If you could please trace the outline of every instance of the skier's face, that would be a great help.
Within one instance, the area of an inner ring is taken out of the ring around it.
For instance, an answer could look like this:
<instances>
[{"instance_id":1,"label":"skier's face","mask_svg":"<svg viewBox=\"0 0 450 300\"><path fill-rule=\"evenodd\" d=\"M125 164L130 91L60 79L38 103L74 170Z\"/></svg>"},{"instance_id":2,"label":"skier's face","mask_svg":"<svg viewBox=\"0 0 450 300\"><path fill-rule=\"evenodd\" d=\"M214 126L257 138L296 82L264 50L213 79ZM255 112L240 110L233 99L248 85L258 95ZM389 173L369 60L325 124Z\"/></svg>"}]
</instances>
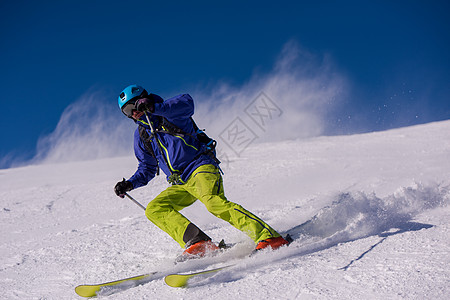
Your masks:
<instances>
[{"instance_id":1,"label":"skier's face","mask_svg":"<svg viewBox=\"0 0 450 300\"><path fill-rule=\"evenodd\" d=\"M139 112L141 111L134 110L132 114L132 118L136 120L139 120L141 118L144 113L145 112Z\"/></svg>"},{"instance_id":2,"label":"skier's face","mask_svg":"<svg viewBox=\"0 0 450 300\"><path fill-rule=\"evenodd\" d=\"M122 112L128 117L132 118L136 120L140 120L139 119L144 113L137 110L136 111L135 103L136 105L136 100L130 100L129 102L125 104L122 108Z\"/></svg>"}]
</instances>

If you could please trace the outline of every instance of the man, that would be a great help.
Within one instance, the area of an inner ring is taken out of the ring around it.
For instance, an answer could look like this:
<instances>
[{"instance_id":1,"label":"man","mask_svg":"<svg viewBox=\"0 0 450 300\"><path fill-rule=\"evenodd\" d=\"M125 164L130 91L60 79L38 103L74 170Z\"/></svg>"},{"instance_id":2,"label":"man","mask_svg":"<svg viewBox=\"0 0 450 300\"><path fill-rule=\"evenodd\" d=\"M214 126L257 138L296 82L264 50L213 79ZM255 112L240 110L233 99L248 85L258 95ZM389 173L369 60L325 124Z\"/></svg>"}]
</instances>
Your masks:
<instances>
[{"instance_id":1,"label":"man","mask_svg":"<svg viewBox=\"0 0 450 300\"><path fill-rule=\"evenodd\" d=\"M213 215L230 223L231 225L249 235L256 243L256 250L260 250L268 247L276 249L289 243L283 237L262 220L239 205L229 201L225 198L222 177L217 160L205 144L199 141L199 133L191 118L194 113L194 103L190 95L184 94L165 100L154 94L148 94L143 87L136 85L130 85L122 91L118 99L119 106L124 114L135 121L138 126L134 135L134 147L135 155L139 163L137 170L131 178L118 182L115 187L115 193L123 198L126 192L146 185L156 175L160 168L164 171L171 185L148 204L145 213L148 219L161 229L170 235L185 250L181 256L186 258L201 257L220 249L210 240L212 239L178 211L193 204L196 200L200 200Z\"/></svg>"}]
</instances>

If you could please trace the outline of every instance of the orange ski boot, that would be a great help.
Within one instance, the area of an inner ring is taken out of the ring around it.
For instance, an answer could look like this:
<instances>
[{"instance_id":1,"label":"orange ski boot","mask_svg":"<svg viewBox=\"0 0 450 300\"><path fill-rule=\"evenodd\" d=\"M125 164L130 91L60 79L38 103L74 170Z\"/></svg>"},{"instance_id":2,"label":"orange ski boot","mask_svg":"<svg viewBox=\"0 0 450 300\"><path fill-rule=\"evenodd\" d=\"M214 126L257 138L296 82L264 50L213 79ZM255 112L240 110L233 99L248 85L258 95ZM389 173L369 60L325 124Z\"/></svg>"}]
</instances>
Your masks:
<instances>
[{"instance_id":1,"label":"orange ski boot","mask_svg":"<svg viewBox=\"0 0 450 300\"><path fill-rule=\"evenodd\" d=\"M281 236L273 238L271 238L259 241L255 249L255 252L258 251L265 249L269 247L273 250L275 250L285 245L287 245L291 242L289 242L290 238L288 238L286 239Z\"/></svg>"},{"instance_id":2,"label":"orange ski boot","mask_svg":"<svg viewBox=\"0 0 450 300\"><path fill-rule=\"evenodd\" d=\"M205 256L211 254L220 249L217 245L216 245L210 240L204 240L196 243L188 247L183 253L180 257L182 261L183 260L194 258L200 258Z\"/></svg>"}]
</instances>

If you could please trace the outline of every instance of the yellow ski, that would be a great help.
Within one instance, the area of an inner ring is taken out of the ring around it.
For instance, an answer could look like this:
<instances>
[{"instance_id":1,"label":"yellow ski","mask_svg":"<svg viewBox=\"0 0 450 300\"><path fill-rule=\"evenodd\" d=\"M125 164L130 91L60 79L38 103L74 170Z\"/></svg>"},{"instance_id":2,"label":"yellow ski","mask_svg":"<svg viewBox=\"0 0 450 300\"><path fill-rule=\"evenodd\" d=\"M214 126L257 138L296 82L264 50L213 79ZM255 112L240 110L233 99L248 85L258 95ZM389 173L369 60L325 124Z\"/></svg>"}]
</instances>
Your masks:
<instances>
[{"instance_id":1,"label":"yellow ski","mask_svg":"<svg viewBox=\"0 0 450 300\"><path fill-rule=\"evenodd\" d=\"M234 265L230 265L223 267L217 268L210 270L203 271L187 274L175 274L167 275L164 279L165 283L170 286L173 287L186 287L188 284L189 279L190 279L197 276L214 273L230 267Z\"/></svg>"},{"instance_id":2,"label":"yellow ski","mask_svg":"<svg viewBox=\"0 0 450 300\"><path fill-rule=\"evenodd\" d=\"M85 297L91 297L98 296L98 292L103 291L107 292L107 290L118 290L130 288L150 281L150 277L158 272L153 272L137 276L127 278L110 282L98 284L90 285L80 285L75 288L75 292L80 296Z\"/></svg>"}]
</instances>

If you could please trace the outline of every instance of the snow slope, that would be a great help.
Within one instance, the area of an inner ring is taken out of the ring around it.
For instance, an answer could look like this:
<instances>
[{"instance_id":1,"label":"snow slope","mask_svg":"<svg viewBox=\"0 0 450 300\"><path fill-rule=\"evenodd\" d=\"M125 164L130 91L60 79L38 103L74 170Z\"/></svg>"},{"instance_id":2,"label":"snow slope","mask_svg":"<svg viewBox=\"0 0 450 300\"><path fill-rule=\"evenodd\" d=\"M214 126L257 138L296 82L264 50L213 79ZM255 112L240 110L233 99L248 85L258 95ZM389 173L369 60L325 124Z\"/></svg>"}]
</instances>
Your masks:
<instances>
[{"instance_id":1,"label":"snow slope","mask_svg":"<svg viewBox=\"0 0 450 300\"><path fill-rule=\"evenodd\" d=\"M297 238L290 247L240 260L235 267L193 283L189 289L173 289L158 280L105 297L109 299L258 299L449 299L450 288L450 120L383 132L346 136L321 137L304 140L252 145L240 156L224 162L225 190L229 199L241 204L261 217L282 233L290 233ZM171 262L180 251L179 246L147 220L141 209L127 199L120 199L113 194L113 186L119 180L132 174L137 166L133 156L109 159L52 165L42 165L0 170L1 205L0 210L1 245L0 250L0 287L2 299L80 299L73 290L76 285L114 280L155 270L178 271L206 267L208 259L173 266ZM218 260L224 260L228 256L238 257L252 249L252 243L247 237L224 222L208 214L203 206L197 203L183 211L186 215L216 240L242 243ZM130 193L144 205L168 185L161 175L146 187Z\"/></svg>"}]
</instances>

